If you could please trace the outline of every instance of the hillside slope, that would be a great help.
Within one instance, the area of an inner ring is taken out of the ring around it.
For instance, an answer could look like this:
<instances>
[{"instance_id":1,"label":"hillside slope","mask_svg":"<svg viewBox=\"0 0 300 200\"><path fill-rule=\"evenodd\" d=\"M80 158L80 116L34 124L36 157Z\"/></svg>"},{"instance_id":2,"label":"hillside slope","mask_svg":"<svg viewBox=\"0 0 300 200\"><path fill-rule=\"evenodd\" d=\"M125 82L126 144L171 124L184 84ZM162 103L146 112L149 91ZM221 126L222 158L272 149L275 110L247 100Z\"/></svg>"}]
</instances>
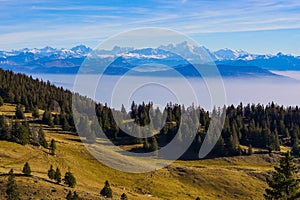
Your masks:
<instances>
[{"instance_id":1,"label":"hillside slope","mask_svg":"<svg viewBox=\"0 0 300 200\"><path fill-rule=\"evenodd\" d=\"M77 186L71 190L76 190L80 195L86 199L101 199L99 193L104 184L105 179L110 181L113 191L114 199L118 199L124 191L130 199L194 199L198 196L202 199L262 199L262 195L266 186L265 179L273 168L272 166L277 163L279 155L274 153L271 157L267 154L255 154L251 156L224 158L219 158L197 161L177 161L166 168L151 173L139 174L129 174L111 169L103 165L93 158L85 148L81 142L79 137L67 132L62 131L60 127L51 128L43 126L47 140L54 139L57 141L57 150L55 156L51 156L47 149L30 145L24 146L17 144L0 140L0 199L5 199L5 192L8 172L12 167L16 174L20 174L24 163L28 161L32 170L32 177L17 176L16 179L22 199L64 199L70 189L65 184L58 185L48 179L47 172L51 164L61 169L62 174L69 170L73 172L77 180ZM41 126L38 124L30 123L30 126Z\"/></svg>"}]
</instances>

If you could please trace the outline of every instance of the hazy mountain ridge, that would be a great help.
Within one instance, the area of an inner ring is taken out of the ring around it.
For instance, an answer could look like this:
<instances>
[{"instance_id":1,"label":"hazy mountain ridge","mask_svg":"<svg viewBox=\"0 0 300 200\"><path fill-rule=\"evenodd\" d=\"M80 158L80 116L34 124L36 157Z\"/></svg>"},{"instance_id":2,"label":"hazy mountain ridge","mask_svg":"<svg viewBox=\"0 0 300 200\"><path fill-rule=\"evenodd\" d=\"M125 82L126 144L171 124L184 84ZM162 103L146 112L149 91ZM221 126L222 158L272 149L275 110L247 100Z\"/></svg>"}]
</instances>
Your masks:
<instances>
[{"instance_id":1,"label":"hazy mountain ridge","mask_svg":"<svg viewBox=\"0 0 300 200\"><path fill-rule=\"evenodd\" d=\"M279 53L275 55L262 55L252 54L242 50L232 50L227 48L216 51L212 51L204 47L197 47L187 43L187 42L176 44L170 44L165 46L161 46L156 49L152 48L136 49L128 47L120 47L116 46L110 50L98 50L94 51L90 48L83 45L80 45L69 49L65 48L60 49L49 47L39 49L35 48L30 49L26 48L20 50L0 51L0 67L18 72L33 73L65 73L72 74L77 72L85 58L96 55L98 59L106 63L113 62L114 70L114 74L118 74L117 69L122 71L122 68L133 68L137 65L151 63L159 63L174 68L178 66L188 65L190 63L196 63L202 60L206 60L214 61L221 70L221 75L231 76L253 74L260 75L274 75L267 70L300 70L300 57L296 56ZM244 72L241 75L240 70ZM235 69L238 72L234 73Z\"/></svg>"}]
</instances>

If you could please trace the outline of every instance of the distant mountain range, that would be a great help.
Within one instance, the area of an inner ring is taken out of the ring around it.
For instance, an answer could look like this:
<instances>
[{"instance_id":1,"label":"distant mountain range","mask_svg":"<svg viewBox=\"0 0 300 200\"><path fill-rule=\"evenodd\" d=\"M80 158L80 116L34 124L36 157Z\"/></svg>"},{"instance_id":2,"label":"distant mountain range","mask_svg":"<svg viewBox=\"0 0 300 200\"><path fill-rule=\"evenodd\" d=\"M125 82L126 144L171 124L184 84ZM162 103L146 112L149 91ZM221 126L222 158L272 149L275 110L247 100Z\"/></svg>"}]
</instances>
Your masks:
<instances>
[{"instance_id":1,"label":"distant mountain range","mask_svg":"<svg viewBox=\"0 0 300 200\"><path fill-rule=\"evenodd\" d=\"M139 75L145 72L155 75L159 74L157 73L168 75L169 71L168 67L175 69L182 74L186 76L195 76L195 71L190 63L196 63L200 60L206 60L205 55L207 55L216 63L219 70L223 76L277 76L270 71L273 70L300 70L300 56L287 55L280 53L273 55L262 55L252 54L242 50L221 49L217 51L212 51L204 47L198 47L191 45L186 42L176 44L172 44L155 48L135 49L128 47L120 47L116 46L110 50L100 50L94 51L90 48L83 45L77 46L70 49L63 48L61 49L47 47L40 49L35 48L31 49L26 48L20 50L0 51L0 67L17 72L32 73L63 73L72 74L76 73L84 60L92 55L97 55L97 61L105 63L112 63L109 69L105 73L113 75L120 75L132 69ZM159 66L149 66L148 63L159 63ZM184 56L184 59L178 55Z\"/></svg>"}]
</instances>

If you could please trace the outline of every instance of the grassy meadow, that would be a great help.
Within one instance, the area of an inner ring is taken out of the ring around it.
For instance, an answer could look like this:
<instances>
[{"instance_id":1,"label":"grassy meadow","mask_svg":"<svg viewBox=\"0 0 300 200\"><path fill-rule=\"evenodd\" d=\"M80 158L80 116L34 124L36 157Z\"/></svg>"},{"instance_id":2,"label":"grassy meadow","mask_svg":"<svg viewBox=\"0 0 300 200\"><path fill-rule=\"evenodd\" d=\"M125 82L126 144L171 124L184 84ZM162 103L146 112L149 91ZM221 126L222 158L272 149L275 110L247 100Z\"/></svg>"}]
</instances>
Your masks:
<instances>
[{"instance_id":1,"label":"grassy meadow","mask_svg":"<svg viewBox=\"0 0 300 200\"><path fill-rule=\"evenodd\" d=\"M7 174L11 168L15 171L18 188L22 199L65 199L69 190L76 191L79 195L85 199L102 199L99 193L104 185L105 179L110 182L113 193L113 199L120 199L121 193L126 193L129 200L158 199L169 199L192 200L199 196L201 200L228 199L263 199L264 190L267 186L265 180L270 174L279 159L279 152L268 154L254 154L250 156L242 156L217 158L194 161L176 161L167 167L153 172L147 173L134 174L126 173L112 169L100 163L90 154L82 143L79 137L69 132L65 132L58 126L51 128L47 126L38 124L30 118L32 114L28 113L25 115L29 118L30 127L38 127L43 126L46 136L47 142L54 138L57 143L56 155L52 156L47 149L30 145L23 146L15 143L4 141L0 141L0 199L5 199L5 193L7 181ZM69 188L63 183L57 184L48 178L47 172L51 164L55 167L59 167L63 177L65 172L69 170L74 174L77 180L77 184L75 188ZM13 116L15 109L15 105L11 104L6 104L0 108L0 115ZM22 168L25 162L29 162L32 172L32 177L27 177L22 176ZM255 153L259 149L253 149ZM283 151L288 150L283 147Z\"/></svg>"}]
</instances>

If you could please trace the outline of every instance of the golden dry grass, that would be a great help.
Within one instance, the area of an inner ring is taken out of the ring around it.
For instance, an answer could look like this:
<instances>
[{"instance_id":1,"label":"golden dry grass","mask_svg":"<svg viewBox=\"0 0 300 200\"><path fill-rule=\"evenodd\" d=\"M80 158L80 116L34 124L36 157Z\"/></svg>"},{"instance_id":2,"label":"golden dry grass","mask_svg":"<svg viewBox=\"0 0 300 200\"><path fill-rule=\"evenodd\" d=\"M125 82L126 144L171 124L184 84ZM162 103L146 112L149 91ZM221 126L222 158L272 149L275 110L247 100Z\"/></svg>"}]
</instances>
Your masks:
<instances>
[{"instance_id":1,"label":"golden dry grass","mask_svg":"<svg viewBox=\"0 0 300 200\"><path fill-rule=\"evenodd\" d=\"M202 199L262 199L264 191L266 187L265 179L278 161L279 155L257 154L250 156L243 156L227 158L219 158L196 161L177 161L165 168L149 173L132 174L119 171L110 168L97 161L87 150L81 142L79 137L63 131L58 127L52 128L43 125L45 131L47 140L55 139L57 142L57 150L55 156L51 156L48 150L41 147L36 147L29 145L24 146L6 141L0 141L0 174L6 174L12 167L16 173L21 173L24 162L29 162L32 170L33 177L16 177L17 182L21 195L22 199L64 199L70 189L64 184L58 185L49 180L47 176L47 172L51 164L55 167L59 167L63 175L68 170L74 173L77 180L77 184L75 189L80 195L86 199L101 199L99 193L104 184L105 179L110 181L113 192L114 199L119 199L121 194L125 192L130 200L157 199L167 199L194 200L198 196ZM7 176L0 176L0 199L5 199L5 192ZM8 115L15 111L14 105L7 104L0 108L0 112L3 112ZM29 124L32 126L41 126L37 124Z\"/></svg>"},{"instance_id":2,"label":"golden dry grass","mask_svg":"<svg viewBox=\"0 0 300 200\"><path fill-rule=\"evenodd\" d=\"M15 104L11 104L5 103L4 105L0 107L0 115L11 116L15 116L16 106Z\"/></svg>"},{"instance_id":3,"label":"golden dry grass","mask_svg":"<svg viewBox=\"0 0 300 200\"><path fill-rule=\"evenodd\" d=\"M77 136L60 133L62 131L50 129L46 130L47 140L54 138L57 142L57 151L55 156L49 155L48 150L41 148L28 145L24 146L4 141L0 141L0 173L7 173L12 167L16 173L21 173L23 164L28 161L32 169L32 174L39 178L30 178L18 177L17 182L21 190L22 197L37 199L44 197L47 199L55 199L64 198L69 189L64 185L58 185L54 183L48 182L47 171L51 164L61 169L62 173L71 170L76 177L78 183L75 189L80 195L88 199L95 199L100 198L99 192L102 187L105 180L109 180L114 192L114 196L118 198L124 192L128 195L129 199L194 199L199 196L203 199L262 199L262 195L266 186L265 179L267 173L278 160L278 156L271 157L268 155L257 155L227 158L220 158L197 161L177 161L166 168L151 173L139 174L131 174L118 171L105 166L93 158L85 148ZM7 177L0 177L1 192L0 199L4 198L4 190ZM57 191L53 192L53 188Z\"/></svg>"}]
</instances>

